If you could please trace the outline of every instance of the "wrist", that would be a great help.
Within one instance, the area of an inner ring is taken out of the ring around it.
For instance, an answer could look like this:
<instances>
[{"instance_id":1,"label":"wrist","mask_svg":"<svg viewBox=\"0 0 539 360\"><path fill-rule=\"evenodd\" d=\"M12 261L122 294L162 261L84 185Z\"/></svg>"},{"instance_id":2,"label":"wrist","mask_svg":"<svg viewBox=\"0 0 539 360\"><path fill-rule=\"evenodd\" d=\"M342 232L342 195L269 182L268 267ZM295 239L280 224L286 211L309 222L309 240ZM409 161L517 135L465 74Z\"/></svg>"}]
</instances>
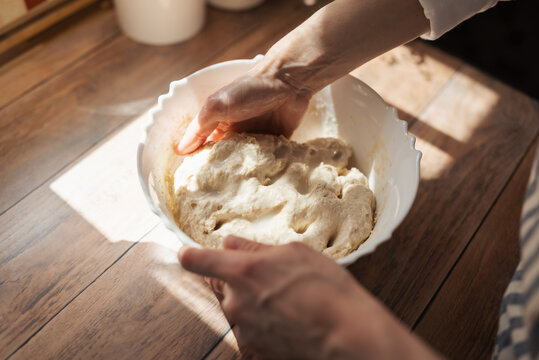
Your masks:
<instances>
[{"instance_id":1,"label":"wrist","mask_svg":"<svg viewBox=\"0 0 539 360\"><path fill-rule=\"evenodd\" d=\"M324 358L339 359L344 360L362 358L371 359L369 358L383 359L388 358L388 353L387 348L390 341L391 325L388 321L386 314L373 302L361 298L361 302L350 303L341 307L341 311L335 324L334 330L330 333L325 345L327 357Z\"/></svg>"},{"instance_id":2,"label":"wrist","mask_svg":"<svg viewBox=\"0 0 539 360\"><path fill-rule=\"evenodd\" d=\"M327 356L324 358L339 359L355 359L359 358L376 359L439 359L438 355L419 338L413 334L394 317L385 307L374 298L362 296L351 301L346 305L340 307L341 311L335 324L334 330L330 333L325 346Z\"/></svg>"},{"instance_id":3,"label":"wrist","mask_svg":"<svg viewBox=\"0 0 539 360\"><path fill-rule=\"evenodd\" d=\"M255 76L268 79L270 81L280 83L278 84L286 87L297 95L305 95L309 97L320 89L311 85L308 80L310 71L307 67L289 59L274 53L268 52L261 61L261 62L256 65L250 73Z\"/></svg>"},{"instance_id":4,"label":"wrist","mask_svg":"<svg viewBox=\"0 0 539 360\"><path fill-rule=\"evenodd\" d=\"M314 41L312 34L305 34L306 30L301 26L280 40L269 49L262 60L253 70L255 74L272 78L285 84L294 90L297 94L303 94L312 95L330 83L334 79L327 77L325 71L331 66L331 58L330 54L324 53Z\"/></svg>"}]
</instances>

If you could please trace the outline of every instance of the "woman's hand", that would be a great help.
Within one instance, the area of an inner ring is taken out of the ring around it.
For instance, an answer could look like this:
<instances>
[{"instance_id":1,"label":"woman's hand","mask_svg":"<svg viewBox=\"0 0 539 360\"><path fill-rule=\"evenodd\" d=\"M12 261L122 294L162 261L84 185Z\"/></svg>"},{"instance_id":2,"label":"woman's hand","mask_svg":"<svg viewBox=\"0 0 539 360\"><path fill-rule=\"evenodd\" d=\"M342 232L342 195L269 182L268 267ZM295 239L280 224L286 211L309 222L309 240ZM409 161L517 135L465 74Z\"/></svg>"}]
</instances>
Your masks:
<instances>
[{"instance_id":1,"label":"woman's hand","mask_svg":"<svg viewBox=\"0 0 539 360\"><path fill-rule=\"evenodd\" d=\"M404 358L422 359L435 358L434 354L395 320L383 306L357 283L347 271L328 258L300 243L292 243L280 246L268 246L235 237L228 237L223 242L224 250L184 248L179 252L179 260L185 269L205 276L220 302L226 317L231 324L240 348L248 348L264 358L277 359L305 359Z\"/></svg>"},{"instance_id":2,"label":"woman's hand","mask_svg":"<svg viewBox=\"0 0 539 360\"><path fill-rule=\"evenodd\" d=\"M198 115L188 126L184 136L175 148L176 153L182 155L192 152L207 141L219 141L228 131L241 132L252 132L276 134L281 134L290 137L292 133L297 127L306 110L312 94L304 90L297 90L276 77L254 70L221 89L209 97L202 107Z\"/></svg>"},{"instance_id":3,"label":"woman's hand","mask_svg":"<svg viewBox=\"0 0 539 360\"><path fill-rule=\"evenodd\" d=\"M323 7L307 20L272 46L260 63L247 75L226 86L208 98L197 116L189 125L179 144L175 146L175 152L183 155L195 150L206 141L220 140L228 131L263 132L291 136L306 110L309 100L314 93L369 60L396 46L404 43L426 32L429 28L429 23L418 0L336 0Z\"/></svg>"}]
</instances>

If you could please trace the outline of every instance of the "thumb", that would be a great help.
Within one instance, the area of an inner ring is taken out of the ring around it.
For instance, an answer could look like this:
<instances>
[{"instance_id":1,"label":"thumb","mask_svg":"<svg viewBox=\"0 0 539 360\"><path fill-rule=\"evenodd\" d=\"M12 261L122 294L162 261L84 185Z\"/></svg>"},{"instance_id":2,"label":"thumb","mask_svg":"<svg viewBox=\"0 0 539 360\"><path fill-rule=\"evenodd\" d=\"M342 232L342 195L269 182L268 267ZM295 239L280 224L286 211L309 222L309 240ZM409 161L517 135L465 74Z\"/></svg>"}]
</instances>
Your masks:
<instances>
[{"instance_id":1,"label":"thumb","mask_svg":"<svg viewBox=\"0 0 539 360\"><path fill-rule=\"evenodd\" d=\"M244 238L239 237L232 235L228 235L223 241L223 248L228 250L232 250L249 251L254 252L269 248L271 246L260 243L248 240Z\"/></svg>"},{"instance_id":2,"label":"thumb","mask_svg":"<svg viewBox=\"0 0 539 360\"><path fill-rule=\"evenodd\" d=\"M192 152L202 145L205 141L208 136L213 132L218 125L218 121L211 121L211 118L204 122L198 115L197 117L190 122L180 142L174 147L174 151L179 155L184 155Z\"/></svg>"},{"instance_id":3,"label":"thumb","mask_svg":"<svg viewBox=\"0 0 539 360\"><path fill-rule=\"evenodd\" d=\"M231 100L228 88L232 86L232 84L221 89L207 98L195 119L190 122L179 144L173 148L178 155L184 155L192 152L202 145L218 126L220 122L226 119L228 114Z\"/></svg>"},{"instance_id":4,"label":"thumb","mask_svg":"<svg viewBox=\"0 0 539 360\"><path fill-rule=\"evenodd\" d=\"M185 133L180 142L174 149L178 155L184 155L192 152L202 145L218 126L220 121L226 120L228 114L231 100L230 88L234 88L235 84L233 83L222 88L207 98L195 119L192 120L188 126Z\"/></svg>"}]
</instances>

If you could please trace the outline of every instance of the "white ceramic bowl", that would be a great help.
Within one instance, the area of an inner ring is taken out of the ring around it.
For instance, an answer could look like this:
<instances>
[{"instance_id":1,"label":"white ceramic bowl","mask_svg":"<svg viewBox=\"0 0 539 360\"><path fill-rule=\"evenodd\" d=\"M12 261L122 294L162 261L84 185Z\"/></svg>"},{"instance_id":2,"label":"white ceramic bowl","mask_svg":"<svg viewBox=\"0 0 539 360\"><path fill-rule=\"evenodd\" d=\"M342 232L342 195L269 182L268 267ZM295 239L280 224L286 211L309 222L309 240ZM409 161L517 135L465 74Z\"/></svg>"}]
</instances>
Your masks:
<instances>
[{"instance_id":1,"label":"white ceramic bowl","mask_svg":"<svg viewBox=\"0 0 539 360\"><path fill-rule=\"evenodd\" d=\"M234 11L239 11L251 9L262 4L265 0L208 0L209 4L220 9Z\"/></svg>"},{"instance_id":2,"label":"white ceramic bowl","mask_svg":"<svg viewBox=\"0 0 539 360\"><path fill-rule=\"evenodd\" d=\"M369 178L369 185L375 194L377 205L377 221L370 237L355 251L336 261L341 265L350 265L361 256L370 253L380 244L390 238L392 233L404 218L412 205L417 191L421 153L414 148L415 138L407 132L407 123L398 119L396 110L386 104L378 94L362 82L351 76L345 76L315 95L300 127L291 139L302 141L321 136L338 136L353 146L353 165L358 167ZM188 121L195 116L206 97L250 69L262 56L253 59L228 61L207 67L181 80L172 82L168 93L159 97L158 104L150 112L150 118L138 147L138 168L141 185L153 211L160 216L167 227L176 234L183 244L201 247L177 227L166 206L168 199L164 178L168 172L169 159L173 155L171 143L174 136L182 135Z\"/></svg>"}]
</instances>

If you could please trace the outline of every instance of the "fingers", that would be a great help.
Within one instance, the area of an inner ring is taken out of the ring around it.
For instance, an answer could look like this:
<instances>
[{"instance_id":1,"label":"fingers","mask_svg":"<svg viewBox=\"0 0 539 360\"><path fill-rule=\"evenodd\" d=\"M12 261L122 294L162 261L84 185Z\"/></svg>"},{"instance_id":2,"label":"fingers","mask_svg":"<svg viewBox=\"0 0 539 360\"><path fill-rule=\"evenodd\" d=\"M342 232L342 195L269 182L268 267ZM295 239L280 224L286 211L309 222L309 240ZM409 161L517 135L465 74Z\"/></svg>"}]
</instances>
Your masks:
<instances>
[{"instance_id":1,"label":"fingers","mask_svg":"<svg viewBox=\"0 0 539 360\"><path fill-rule=\"evenodd\" d=\"M211 119L207 120L201 119L197 116L196 118L191 121L187 128L185 133L180 142L175 148L175 152L179 155L184 155L192 152L202 145L205 141L208 136L214 131L218 124L218 122L211 121Z\"/></svg>"},{"instance_id":2,"label":"fingers","mask_svg":"<svg viewBox=\"0 0 539 360\"><path fill-rule=\"evenodd\" d=\"M210 142L211 141L215 142L220 140L225 136L227 132L224 130L218 127L207 137L206 142Z\"/></svg>"},{"instance_id":3,"label":"fingers","mask_svg":"<svg viewBox=\"0 0 539 360\"><path fill-rule=\"evenodd\" d=\"M226 281L230 280L232 274L237 265L243 261L242 257L243 255L239 252L208 249L199 249L188 247L182 247L178 254L178 258L182 267L187 270L204 276L212 277Z\"/></svg>"},{"instance_id":4,"label":"fingers","mask_svg":"<svg viewBox=\"0 0 539 360\"><path fill-rule=\"evenodd\" d=\"M185 246L181 248L178 253L178 258L182 267L187 270L204 276L226 281L235 281L237 276L240 265L245 263L247 259L246 255L243 251L253 252L272 247L267 245L247 240L246 239L230 235L223 240L223 246L225 250L203 249L198 249ZM229 251L231 250L241 250L239 251Z\"/></svg>"},{"instance_id":5,"label":"fingers","mask_svg":"<svg viewBox=\"0 0 539 360\"><path fill-rule=\"evenodd\" d=\"M197 116L188 126L185 133L180 142L174 149L177 154L184 155L193 152L207 141L212 141L221 139L216 137L213 133L217 130L219 123L227 118L231 101L228 88L226 87L208 97ZM211 134L213 138L208 138ZM222 131L220 135L222 138Z\"/></svg>"},{"instance_id":6,"label":"fingers","mask_svg":"<svg viewBox=\"0 0 539 360\"><path fill-rule=\"evenodd\" d=\"M223 241L223 248L229 250L257 251L265 249L271 246L252 241L240 237L229 235Z\"/></svg>"}]
</instances>

